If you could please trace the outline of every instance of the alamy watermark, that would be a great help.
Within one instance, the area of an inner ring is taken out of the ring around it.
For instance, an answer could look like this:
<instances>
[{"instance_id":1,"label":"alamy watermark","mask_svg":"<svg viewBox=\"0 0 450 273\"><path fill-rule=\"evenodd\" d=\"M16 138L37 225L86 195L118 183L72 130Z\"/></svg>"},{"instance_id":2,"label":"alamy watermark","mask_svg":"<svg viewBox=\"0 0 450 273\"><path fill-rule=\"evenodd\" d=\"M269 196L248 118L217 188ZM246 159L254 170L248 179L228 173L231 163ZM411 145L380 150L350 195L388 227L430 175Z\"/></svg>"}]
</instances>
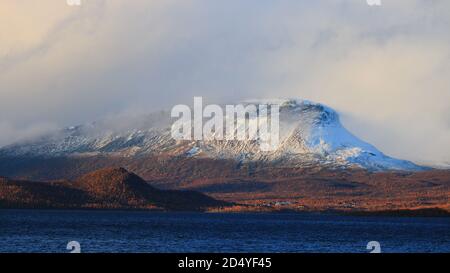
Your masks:
<instances>
[{"instance_id":1,"label":"alamy watermark","mask_svg":"<svg viewBox=\"0 0 450 273\"><path fill-rule=\"evenodd\" d=\"M172 118L179 118L172 124L171 133L172 137L176 140L219 140L234 141L232 140L244 141L253 140L258 142L262 151L272 151L276 150L279 144L279 117L280 107L276 104L267 104L225 105L225 112L222 107L214 104L203 107L203 101L202 97L194 97L194 101L193 112L188 105L177 105L172 108L171 115Z\"/></svg>"},{"instance_id":2,"label":"alamy watermark","mask_svg":"<svg viewBox=\"0 0 450 273\"><path fill-rule=\"evenodd\" d=\"M66 0L67 5L72 6L80 6L82 4L81 0Z\"/></svg>"},{"instance_id":3,"label":"alamy watermark","mask_svg":"<svg viewBox=\"0 0 450 273\"><path fill-rule=\"evenodd\" d=\"M366 248L367 250L371 250L370 253L381 253L381 244L377 241L370 241L369 243L368 241Z\"/></svg>"},{"instance_id":4,"label":"alamy watermark","mask_svg":"<svg viewBox=\"0 0 450 273\"><path fill-rule=\"evenodd\" d=\"M81 0L66 0L67 5L72 6L81 6L82 3Z\"/></svg>"},{"instance_id":5,"label":"alamy watermark","mask_svg":"<svg viewBox=\"0 0 450 273\"><path fill-rule=\"evenodd\" d=\"M81 0L66 0L67 5L72 6L80 6L82 4ZM370 6L381 6L381 0L366 0L367 4Z\"/></svg>"},{"instance_id":6,"label":"alamy watermark","mask_svg":"<svg viewBox=\"0 0 450 273\"><path fill-rule=\"evenodd\" d=\"M371 251L369 252L371 253L381 253L381 244L377 241L371 241L367 243L366 249ZM77 241L71 241L67 243L67 245L66 249L70 251L70 253L81 253L81 246L79 242Z\"/></svg>"},{"instance_id":7,"label":"alamy watermark","mask_svg":"<svg viewBox=\"0 0 450 273\"><path fill-rule=\"evenodd\" d=\"M81 246L79 242L77 241L72 241L68 242L68 243L66 247L67 250L70 250L70 253L81 253Z\"/></svg>"},{"instance_id":8,"label":"alamy watermark","mask_svg":"<svg viewBox=\"0 0 450 273\"><path fill-rule=\"evenodd\" d=\"M368 5L371 6L381 6L382 4L381 0L366 0Z\"/></svg>"}]
</instances>

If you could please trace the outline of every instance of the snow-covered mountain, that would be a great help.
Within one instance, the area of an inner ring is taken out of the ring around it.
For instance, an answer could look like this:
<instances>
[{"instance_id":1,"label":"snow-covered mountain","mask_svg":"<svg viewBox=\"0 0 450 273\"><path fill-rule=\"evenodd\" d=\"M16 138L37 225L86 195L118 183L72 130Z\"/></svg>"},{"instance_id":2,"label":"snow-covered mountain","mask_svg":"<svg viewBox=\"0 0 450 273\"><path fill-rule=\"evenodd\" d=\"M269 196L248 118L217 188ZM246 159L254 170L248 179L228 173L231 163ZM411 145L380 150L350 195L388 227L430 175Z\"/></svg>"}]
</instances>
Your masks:
<instances>
[{"instance_id":1,"label":"snow-covered mountain","mask_svg":"<svg viewBox=\"0 0 450 273\"><path fill-rule=\"evenodd\" d=\"M344 128L340 122L338 113L330 108L321 104L299 100L274 100L270 101L250 101L241 104L249 104L276 103L280 105L280 144L276 150L268 152L261 151L258 139L243 141L175 141L171 135L171 126L172 122L169 112L160 112L124 120L104 120L89 124L67 128L58 132L26 142L18 143L4 147L0 151L0 156L7 157L33 157L40 156L47 157L109 155L114 156L135 157L161 154L180 157L203 157L217 159L231 159L240 162L262 162L275 165L292 167L313 166L319 166L335 168L349 168L360 167L375 171L396 170L420 170L425 169L408 161L391 158L385 155L373 146L357 138ZM236 122L245 124L245 120Z\"/></svg>"}]
</instances>

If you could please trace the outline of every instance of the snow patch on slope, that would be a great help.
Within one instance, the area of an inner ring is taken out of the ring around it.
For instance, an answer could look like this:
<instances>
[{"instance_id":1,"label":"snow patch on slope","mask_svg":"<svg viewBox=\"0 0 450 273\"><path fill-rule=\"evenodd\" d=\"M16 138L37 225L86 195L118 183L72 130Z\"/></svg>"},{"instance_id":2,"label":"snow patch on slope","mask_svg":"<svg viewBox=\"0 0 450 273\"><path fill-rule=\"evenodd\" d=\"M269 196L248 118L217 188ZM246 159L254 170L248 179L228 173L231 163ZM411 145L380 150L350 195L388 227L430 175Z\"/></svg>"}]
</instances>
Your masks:
<instances>
[{"instance_id":1,"label":"snow patch on slope","mask_svg":"<svg viewBox=\"0 0 450 273\"><path fill-rule=\"evenodd\" d=\"M134 156L165 154L188 157L204 157L236 160L238 162L262 162L274 165L281 165L289 167L320 166L339 168L360 167L375 171L382 170L404 170L413 171L425 169L408 161L395 159L387 156L373 146L359 139L342 126L337 112L327 106L309 101L292 99L277 99L273 100L250 100L241 104L278 104L280 108L280 144L277 150L269 152L260 151L259 139L244 141L176 141L172 139L170 113L157 113L127 121L130 126L119 129L109 129L112 121L101 121L85 125L69 127L54 135L50 135L33 141L11 145L0 149L0 156L42 156L46 157L101 154L105 155ZM245 128L246 119L236 120L237 125ZM249 122L258 122L254 119Z\"/></svg>"}]
</instances>

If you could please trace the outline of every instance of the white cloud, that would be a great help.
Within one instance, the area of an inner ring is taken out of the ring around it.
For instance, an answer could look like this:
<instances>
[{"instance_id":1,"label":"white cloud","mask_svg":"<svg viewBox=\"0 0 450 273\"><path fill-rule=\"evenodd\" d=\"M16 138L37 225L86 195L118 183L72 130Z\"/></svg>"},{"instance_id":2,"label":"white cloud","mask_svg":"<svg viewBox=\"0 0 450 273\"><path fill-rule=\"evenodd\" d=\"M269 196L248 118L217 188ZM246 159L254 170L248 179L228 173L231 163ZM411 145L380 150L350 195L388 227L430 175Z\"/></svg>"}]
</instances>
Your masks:
<instances>
[{"instance_id":1,"label":"white cloud","mask_svg":"<svg viewBox=\"0 0 450 273\"><path fill-rule=\"evenodd\" d=\"M252 97L301 97L325 103L341 111L346 127L389 154L417 161L450 161L450 43L450 2L446 0L401 0L383 1L382 7L370 7L362 0L272 1L266 0L230 1L183 0L147 1L97 0L83 1L82 7L69 7L61 0L24 1L1 1L0 16L6 23L0 25L0 122L13 128L32 128L45 121L65 126L97 119L103 116L130 108L155 109L181 102L190 103L194 95L201 95L211 100L236 100ZM0 145L15 139L11 134L4 134ZM5 125L0 130L25 134L20 130L7 130Z\"/></svg>"},{"instance_id":2,"label":"white cloud","mask_svg":"<svg viewBox=\"0 0 450 273\"><path fill-rule=\"evenodd\" d=\"M43 136L48 133L55 132L58 128L56 125L48 122L44 122L36 123L30 126L24 127L18 127L13 124L4 121L0 121L0 144L4 144L11 143L11 141L24 141L32 139Z\"/></svg>"}]
</instances>

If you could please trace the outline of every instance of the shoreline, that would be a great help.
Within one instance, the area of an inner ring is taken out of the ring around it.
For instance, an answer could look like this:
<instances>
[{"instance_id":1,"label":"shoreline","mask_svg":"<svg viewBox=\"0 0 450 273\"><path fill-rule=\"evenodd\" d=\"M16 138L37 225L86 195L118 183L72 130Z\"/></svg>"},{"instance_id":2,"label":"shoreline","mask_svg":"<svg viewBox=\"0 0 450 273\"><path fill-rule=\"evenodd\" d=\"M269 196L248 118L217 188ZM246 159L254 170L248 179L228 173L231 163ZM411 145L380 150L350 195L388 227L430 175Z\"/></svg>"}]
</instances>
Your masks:
<instances>
[{"instance_id":1,"label":"shoreline","mask_svg":"<svg viewBox=\"0 0 450 273\"><path fill-rule=\"evenodd\" d=\"M243 210L236 211L230 210L225 211L219 210L206 210L202 211L182 210L165 210L151 209L129 208L110 208L112 209L104 208L0 208L0 212L4 210L31 211L78 211L82 212L86 211L93 212L138 212L161 213L187 213L210 214L283 214L324 215L337 216L370 217L414 218L418 217L423 218L433 217L434 218L446 218L450 217L450 211L440 208L409 209L391 210L364 211L360 210L350 211L333 210L315 211L302 211L285 209L269 211Z\"/></svg>"}]
</instances>

